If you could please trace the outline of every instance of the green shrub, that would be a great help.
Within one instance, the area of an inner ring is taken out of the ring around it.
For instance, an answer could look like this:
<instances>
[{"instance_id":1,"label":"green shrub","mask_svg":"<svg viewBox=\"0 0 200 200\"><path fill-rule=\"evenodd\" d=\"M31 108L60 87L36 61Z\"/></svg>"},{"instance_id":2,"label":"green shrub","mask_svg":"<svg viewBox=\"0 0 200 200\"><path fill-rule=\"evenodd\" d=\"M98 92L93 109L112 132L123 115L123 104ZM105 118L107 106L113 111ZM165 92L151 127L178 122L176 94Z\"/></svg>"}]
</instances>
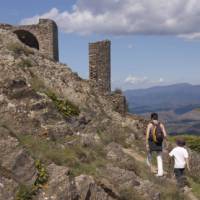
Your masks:
<instances>
[{"instance_id":1,"label":"green shrub","mask_svg":"<svg viewBox=\"0 0 200 200\"><path fill-rule=\"evenodd\" d=\"M43 165L42 164L40 160L36 160L35 163L36 168L38 172L37 174L37 178L34 184L35 186L39 186L45 184L48 180L48 175L47 171Z\"/></svg>"},{"instance_id":2,"label":"green shrub","mask_svg":"<svg viewBox=\"0 0 200 200\"><path fill-rule=\"evenodd\" d=\"M47 91L49 92L46 92L47 96L52 99L52 100L54 103L56 107L59 111L60 112L66 117L75 116L79 115L80 111L78 107L68 100L63 100L59 98L54 94L56 93L51 92Z\"/></svg>"}]
</instances>

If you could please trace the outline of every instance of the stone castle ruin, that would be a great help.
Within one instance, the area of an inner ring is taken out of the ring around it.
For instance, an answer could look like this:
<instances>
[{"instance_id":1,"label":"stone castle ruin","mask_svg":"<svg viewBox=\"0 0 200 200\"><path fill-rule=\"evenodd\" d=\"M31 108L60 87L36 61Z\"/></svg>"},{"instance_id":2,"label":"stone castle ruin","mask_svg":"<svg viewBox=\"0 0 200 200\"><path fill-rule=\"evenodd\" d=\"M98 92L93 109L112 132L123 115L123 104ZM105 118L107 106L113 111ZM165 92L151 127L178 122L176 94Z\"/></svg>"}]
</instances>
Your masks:
<instances>
[{"instance_id":1,"label":"stone castle ruin","mask_svg":"<svg viewBox=\"0 0 200 200\"><path fill-rule=\"evenodd\" d=\"M38 50L45 55L59 62L58 38L58 31L56 23L52 20L48 19L40 19L38 24L31 25L11 26L13 25L4 24L0 24L0 28L10 30L18 36L19 40L20 40L27 45Z\"/></svg>"},{"instance_id":2,"label":"stone castle ruin","mask_svg":"<svg viewBox=\"0 0 200 200\"><path fill-rule=\"evenodd\" d=\"M101 41L89 43L89 80L95 84L100 94L104 95L113 102L114 108L117 111L123 114L127 113L126 112L126 100L122 93L116 92L111 92L111 58L110 54L111 50L111 43L109 40ZM20 41L32 48L38 49L41 53L56 61L59 61L58 36L58 31L56 23L52 20L48 19L39 19L39 24L27 25L14 26L7 24L0 24L0 28L12 31L14 33L17 35Z\"/></svg>"}]
</instances>

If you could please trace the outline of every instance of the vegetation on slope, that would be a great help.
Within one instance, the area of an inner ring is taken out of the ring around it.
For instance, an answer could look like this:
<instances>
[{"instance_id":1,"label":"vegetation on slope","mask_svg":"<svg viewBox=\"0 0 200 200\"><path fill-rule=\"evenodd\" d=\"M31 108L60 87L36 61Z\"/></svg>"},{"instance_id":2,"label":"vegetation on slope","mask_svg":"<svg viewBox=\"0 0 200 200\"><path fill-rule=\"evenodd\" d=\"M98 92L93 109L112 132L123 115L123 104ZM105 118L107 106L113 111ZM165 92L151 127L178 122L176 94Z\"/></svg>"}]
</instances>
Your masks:
<instances>
[{"instance_id":1,"label":"vegetation on slope","mask_svg":"<svg viewBox=\"0 0 200 200\"><path fill-rule=\"evenodd\" d=\"M35 161L35 166L37 170L37 177L35 182L32 186L28 186L21 184L16 195L16 200L32 200L35 195L37 194L38 190L42 188L45 183L47 183L48 179L48 175L47 171L44 166L39 159Z\"/></svg>"},{"instance_id":2,"label":"vegetation on slope","mask_svg":"<svg viewBox=\"0 0 200 200\"><path fill-rule=\"evenodd\" d=\"M192 136L189 134L183 134L185 135L178 136L174 136L170 137L170 141L175 142L177 137L181 137L185 139L187 146L192 150L197 151L195 152L200 152L200 136Z\"/></svg>"},{"instance_id":3,"label":"vegetation on slope","mask_svg":"<svg viewBox=\"0 0 200 200\"><path fill-rule=\"evenodd\" d=\"M103 148L100 146L94 146L89 148L81 146L79 138L75 136L68 136L59 142L52 141L47 138L30 135L20 135L19 138L20 141L28 150L33 157L33 158L42 160L45 164L53 162L58 165L62 165L66 166L71 167L73 175L78 175L83 174L96 175L98 172L98 168L102 166L105 162L105 156ZM74 141L76 142L71 145L69 144Z\"/></svg>"},{"instance_id":4,"label":"vegetation on slope","mask_svg":"<svg viewBox=\"0 0 200 200\"><path fill-rule=\"evenodd\" d=\"M78 107L73 104L73 103L66 99L64 100L61 99L56 96L55 93L51 92L46 92L47 95L54 103L59 112L60 112L66 117L75 116L79 115L80 111Z\"/></svg>"}]
</instances>

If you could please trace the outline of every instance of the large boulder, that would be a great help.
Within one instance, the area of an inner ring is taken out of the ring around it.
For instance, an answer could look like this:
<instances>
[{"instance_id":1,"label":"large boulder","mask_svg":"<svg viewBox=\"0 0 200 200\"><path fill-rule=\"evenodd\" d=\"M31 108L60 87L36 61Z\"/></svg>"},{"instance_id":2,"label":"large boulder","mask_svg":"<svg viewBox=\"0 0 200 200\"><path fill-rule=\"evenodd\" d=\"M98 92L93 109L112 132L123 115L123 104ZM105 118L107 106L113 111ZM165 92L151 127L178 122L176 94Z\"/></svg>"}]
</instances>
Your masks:
<instances>
[{"instance_id":1,"label":"large boulder","mask_svg":"<svg viewBox=\"0 0 200 200\"><path fill-rule=\"evenodd\" d=\"M35 198L35 199L40 200L64 200L68 199L69 200L73 200L77 199L78 195L77 196L74 180L70 175L69 172L70 172L68 168L62 166L58 166L54 164L50 164L47 169L49 175L49 179L47 184L46 184Z\"/></svg>"},{"instance_id":2,"label":"large boulder","mask_svg":"<svg viewBox=\"0 0 200 200\"><path fill-rule=\"evenodd\" d=\"M10 131L3 127L0 127L0 164L1 168L2 168L9 173L20 183L26 184L29 185L33 184L36 179L37 171L35 167L34 161L23 148L19 146L19 142L16 138L12 137Z\"/></svg>"},{"instance_id":3,"label":"large boulder","mask_svg":"<svg viewBox=\"0 0 200 200\"><path fill-rule=\"evenodd\" d=\"M118 199L118 196L109 188L98 186L95 182L93 178L93 177L86 175L81 175L77 177L76 176L75 181L78 194L78 199L83 200L111 200Z\"/></svg>"}]
</instances>

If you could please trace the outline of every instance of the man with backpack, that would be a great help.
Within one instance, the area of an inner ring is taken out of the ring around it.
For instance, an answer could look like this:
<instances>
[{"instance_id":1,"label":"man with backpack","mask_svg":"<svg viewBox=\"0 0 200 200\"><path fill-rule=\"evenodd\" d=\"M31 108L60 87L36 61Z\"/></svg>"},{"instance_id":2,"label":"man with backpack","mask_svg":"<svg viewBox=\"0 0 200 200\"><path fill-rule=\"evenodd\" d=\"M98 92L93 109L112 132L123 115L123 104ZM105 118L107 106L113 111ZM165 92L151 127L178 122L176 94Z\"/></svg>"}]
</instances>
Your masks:
<instances>
[{"instance_id":1,"label":"man with backpack","mask_svg":"<svg viewBox=\"0 0 200 200\"><path fill-rule=\"evenodd\" d=\"M163 144L167 137L167 134L164 125L160 122L158 120L158 114L156 113L152 113L151 116L151 120L148 125L146 131L146 147L148 154L147 159L147 163L150 168L151 169L152 169L151 166L152 154L154 151L157 155L156 154L157 162L157 168L158 170L156 176L163 176L164 172L163 167L162 153L163 149Z\"/></svg>"}]
</instances>

